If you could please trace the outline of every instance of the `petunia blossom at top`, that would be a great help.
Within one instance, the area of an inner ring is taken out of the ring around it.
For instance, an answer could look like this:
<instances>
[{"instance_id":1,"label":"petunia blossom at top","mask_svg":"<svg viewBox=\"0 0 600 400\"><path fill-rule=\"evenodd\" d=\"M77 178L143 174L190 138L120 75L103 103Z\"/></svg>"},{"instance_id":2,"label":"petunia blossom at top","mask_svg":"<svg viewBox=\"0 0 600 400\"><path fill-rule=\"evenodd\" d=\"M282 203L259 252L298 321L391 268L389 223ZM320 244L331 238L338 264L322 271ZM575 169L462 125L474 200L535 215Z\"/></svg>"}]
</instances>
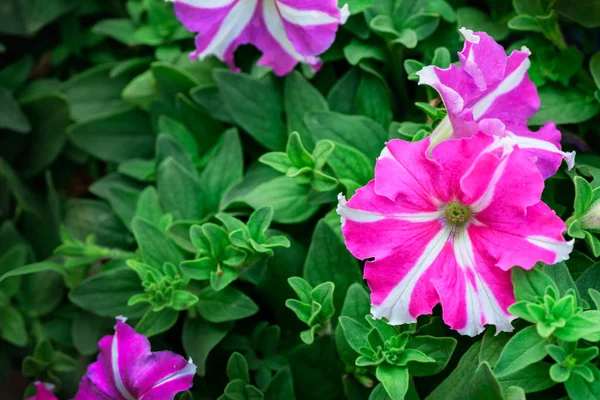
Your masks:
<instances>
[{"instance_id":1,"label":"petunia blossom at top","mask_svg":"<svg viewBox=\"0 0 600 400\"><path fill-rule=\"evenodd\" d=\"M536 132L532 132L527 126L528 119L536 113L540 106L540 99L535 86L531 81L527 72L530 66L529 51L526 47L513 51L508 57L503 47L484 32L476 32L463 28L459 31L465 36L465 46L459 54L460 66L452 65L445 70L434 66L427 66L417 73L420 79L419 84L430 85L439 92L449 115L441 122L432 135L433 146L446 139L468 137L477 132L506 137L526 151L535 162L545 179L556 173L563 159L567 161L569 168L573 167L575 154L562 152L560 143L561 135L554 123L549 122Z\"/></svg>"},{"instance_id":2,"label":"petunia blossom at top","mask_svg":"<svg viewBox=\"0 0 600 400\"><path fill-rule=\"evenodd\" d=\"M83 377L74 400L172 400L177 393L187 390L192 387L196 367L191 361L187 361L182 357L169 351L151 352L149 341L142 335L136 333L133 328L126 324L124 318L118 317L116 323L114 335L106 336L99 341L98 346L100 351L97 361L89 366L86 375Z\"/></svg>"},{"instance_id":3,"label":"petunia blossom at top","mask_svg":"<svg viewBox=\"0 0 600 400\"><path fill-rule=\"evenodd\" d=\"M258 64L272 68L277 75L286 75L300 62L309 64L315 70L321 67L321 62L317 56L325 51L332 45L339 25L345 23L349 15L347 5L340 9L337 5L337 0L167 0L174 2L177 16L187 29L198 34L196 38L196 51L191 54L192 59L203 59L208 56L213 55L227 63L232 69L237 70L234 63L234 52L238 46L251 43L261 50L263 55Z\"/></svg>"},{"instance_id":4,"label":"petunia blossom at top","mask_svg":"<svg viewBox=\"0 0 600 400\"><path fill-rule=\"evenodd\" d=\"M547 205L540 201L544 180L525 151L504 143L506 139L478 133L469 138L445 141L433 148L429 157L430 138L414 143L395 140L389 142L377 161L374 180L358 190L348 202L340 196L338 211L342 218L342 231L349 251L358 259L367 259L364 275L371 290L372 314L377 318L386 317L392 325L414 322L417 316L431 313L434 306L441 302L444 322L460 333L473 336L481 332L486 324L496 325L498 331L511 331L513 318L506 309L515 302L510 270L514 265L529 269L539 261L551 264L567 259L574 243L564 241L565 224Z\"/></svg>"},{"instance_id":5,"label":"petunia blossom at top","mask_svg":"<svg viewBox=\"0 0 600 400\"><path fill-rule=\"evenodd\" d=\"M35 382L36 396L28 398L27 400L58 400L58 398L53 395L54 386L50 384L39 382Z\"/></svg>"}]
</instances>

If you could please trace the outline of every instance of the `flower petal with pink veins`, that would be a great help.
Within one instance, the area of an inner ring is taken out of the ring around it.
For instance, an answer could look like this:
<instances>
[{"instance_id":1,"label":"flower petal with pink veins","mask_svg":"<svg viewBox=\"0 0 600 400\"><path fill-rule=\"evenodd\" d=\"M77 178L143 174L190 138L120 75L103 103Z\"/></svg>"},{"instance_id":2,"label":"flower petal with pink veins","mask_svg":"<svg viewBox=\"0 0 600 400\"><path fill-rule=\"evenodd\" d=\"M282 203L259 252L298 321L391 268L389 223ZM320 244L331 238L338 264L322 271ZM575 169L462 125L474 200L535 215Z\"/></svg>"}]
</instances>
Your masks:
<instances>
[{"instance_id":1,"label":"flower petal with pink veins","mask_svg":"<svg viewBox=\"0 0 600 400\"><path fill-rule=\"evenodd\" d=\"M536 133L528 129L527 122L540 108L540 100L535 86L531 81L527 72L530 66L529 49L515 50L508 57L503 48L484 32L474 32L463 27L460 31L466 39L463 50L459 53L460 67L453 65L444 70L434 66L427 66L417 73L419 77L419 83L431 86L439 92L448 112L448 116L432 134L433 146L446 139L469 137L477 132L510 137L515 145L527 150L527 154L536 162L543 177L547 178L557 172L563 159L567 161L568 168L572 168L574 161L574 153L566 153L561 150L560 141L561 135L552 122L548 123Z\"/></svg>"},{"instance_id":2,"label":"flower petal with pink veins","mask_svg":"<svg viewBox=\"0 0 600 400\"><path fill-rule=\"evenodd\" d=\"M27 399L28 400L58 400L58 398L53 395L54 387L53 385L41 382L36 382L34 383L36 390L36 395Z\"/></svg>"},{"instance_id":3,"label":"flower petal with pink veins","mask_svg":"<svg viewBox=\"0 0 600 400\"><path fill-rule=\"evenodd\" d=\"M438 301L442 305L444 321L452 328L465 335L476 335L483 331L485 325L495 325L498 331L511 331L513 318L507 311L514 299L509 269L515 266L530 268L539 260L550 264L567 259L574 243L564 241L565 223L539 199L545 182L525 150L505 144L506 138L494 137L478 132L473 137L442 142L429 153L430 138L414 144L392 139L377 161L375 179L358 190L348 202L340 196L337 210L342 220L342 230L347 248L357 258L366 260L364 276L371 290L372 314L377 318L386 317L392 325L414 322L419 315L430 313ZM463 210L465 214L456 214L456 210Z\"/></svg>"},{"instance_id":4,"label":"flower petal with pink veins","mask_svg":"<svg viewBox=\"0 0 600 400\"><path fill-rule=\"evenodd\" d=\"M176 354L167 351L159 352L151 352L149 341L142 335L136 333L133 328L126 324L124 318L117 318L115 329L115 334L102 338L98 344L100 351L97 361L89 366L88 370L81 383L77 394L74 400L106 399L115 400L172 400L176 394L191 388L196 369L196 365Z\"/></svg>"},{"instance_id":5,"label":"flower petal with pink veins","mask_svg":"<svg viewBox=\"0 0 600 400\"><path fill-rule=\"evenodd\" d=\"M237 71L234 61L234 52L240 45L253 44L263 53L258 65L271 67L277 75L286 75L299 63L308 63L315 71L320 67L321 63L317 56L327 50L333 42L339 25L345 23L349 15L347 5L341 9L337 7L337 0L205 0L167 0L175 3L175 10L178 17L187 29L198 34L196 38L196 51L191 54L192 59L203 59L208 56L212 55L226 62L232 69Z\"/></svg>"}]
</instances>

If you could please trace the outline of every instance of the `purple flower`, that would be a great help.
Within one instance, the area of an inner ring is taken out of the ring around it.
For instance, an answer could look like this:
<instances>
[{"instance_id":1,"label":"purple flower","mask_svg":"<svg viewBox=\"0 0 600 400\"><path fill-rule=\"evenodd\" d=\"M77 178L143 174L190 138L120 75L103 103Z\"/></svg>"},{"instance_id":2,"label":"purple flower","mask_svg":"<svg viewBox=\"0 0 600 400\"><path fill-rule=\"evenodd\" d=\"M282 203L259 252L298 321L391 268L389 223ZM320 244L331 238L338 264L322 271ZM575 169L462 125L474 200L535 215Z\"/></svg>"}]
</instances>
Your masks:
<instances>
[{"instance_id":1,"label":"purple flower","mask_svg":"<svg viewBox=\"0 0 600 400\"><path fill-rule=\"evenodd\" d=\"M540 99L535 86L530 79L527 72L530 66L529 56L531 52L525 47L506 56L505 49L484 32L476 32L463 28L459 30L466 39L463 51L459 53L460 66L452 65L446 69L441 69L434 66L427 66L417 73L420 78L419 83L431 86L439 92L448 112L448 117L440 123L432 135L432 146L446 139L469 137L475 133L480 132L507 138L504 143L510 142L524 150L536 163L541 174L545 179L556 173L563 159L567 161L569 168L573 166L575 153L562 153L560 144L561 136L554 123L549 122L535 133L527 128L527 120L536 113L540 106Z\"/></svg>"},{"instance_id":2,"label":"purple flower","mask_svg":"<svg viewBox=\"0 0 600 400\"><path fill-rule=\"evenodd\" d=\"M114 335L106 336L99 341L98 346L100 350L97 361L89 366L86 375L83 377L74 400L172 400L177 393L189 389L193 384L196 367L191 361L187 361L182 357L169 351L151 352L149 341L142 335L136 333L133 328L126 324L124 317L117 317Z\"/></svg>"},{"instance_id":3,"label":"purple flower","mask_svg":"<svg viewBox=\"0 0 600 400\"><path fill-rule=\"evenodd\" d=\"M445 141L433 148L429 157L430 137L412 144L397 139L388 142L376 164L374 180L358 190L347 203L341 195L337 212L342 216L342 230L347 248L356 258L368 260L365 265L364 276L371 290L372 314L377 318L386 317L392 325L415 322L419 315L430 314L436 304L441 303L444 322L462 334L473 336L482 332L486 324L495 325L498 331L511 331L513 316L509 314L508 307L515 302L510 271L515 265L529 270L539 261L551 264L568 259L574 241L566 242L562 235L566 228L564 222L540 199L544 182L535 165L520 148L495 146L504 139L476 132L472 137Z\"/></svg>"},{"instance_id":4,"label":"purple flower","mask_svg":"<svg viewBox=\"0 0 600 400\"><path fill-rule=\"evenodd\" d=\"M58 398L53 395L54 387L53 385L41 382L35 382L36 392L35 397L31 397L26 400L58 400Z\"/></svg>"},{"instance_id":5,"label":"purple flower","mask_svg":"<svg viewBox=\"0 0 600 400\"><path fill-rule=\"evenodd\" d=\"M316 71L322 63L316 56L327 50L333 42L339 25L345 23L349 14L346 6L340 10L337 5L337 0L167 0L174 2L177 16L187 29L198 34L196 41L197 50L190 55L192 59L203 59L208 56L213 55L227 63L233 70L237 70L234 64L234 52L238 46L250 43L262 51L263 55L258 64L272 68L277 75L286 75L300 62L307 63Z\"/></svg>"}]
</instances>

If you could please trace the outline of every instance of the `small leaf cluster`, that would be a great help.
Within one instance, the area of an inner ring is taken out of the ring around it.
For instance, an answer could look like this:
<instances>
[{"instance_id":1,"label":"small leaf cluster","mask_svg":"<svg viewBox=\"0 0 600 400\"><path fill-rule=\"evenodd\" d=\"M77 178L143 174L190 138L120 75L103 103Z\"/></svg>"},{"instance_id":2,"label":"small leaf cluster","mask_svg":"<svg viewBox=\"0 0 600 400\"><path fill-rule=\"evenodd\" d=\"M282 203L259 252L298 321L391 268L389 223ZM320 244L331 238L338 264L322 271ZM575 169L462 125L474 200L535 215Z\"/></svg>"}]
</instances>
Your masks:
<instances>
[{"instance_id":1,"label":"small leaf cluster","mask_svg":"<svg viewBox=\"0 0 600 400\"><path fill-rule=\"evenodd\" d=\"M139 275L145 293L132 296L128 301L128 305L132 306L141 303L150 303L154 312L158 312L166 308L171 308L178 311L186 310L190 308L198 302L199 298L187 290L189 279L184 278L182 273L178 267L171 263L165 263L160 271L136 260L130 260L126 263Z\"/></svg>"},{"instance_id":2,"label":"small leaf cluster","mask_svg":"<svg viewBox=\"0 0 600 400\"><path fill-rule=\"evenodd\" d=\"M572 237L580 239L584 239L586 244L595 257L600 257L600 240L596 235L600 230L600 187L593 188L587 180L576 175L574 178L575 191L574 214L566 222L568 229L568 234Z\"/></svg>"},{"instance_id":3,"label":"small leaf cluster","mask_svg":"<svg viewBox=\"0 0 600 400\"><path fill-rule=\"evenodd\" d=\"M547 347L548 354L556 363L550 369L550 376L556 382L566 382L571 378L571 374L577 374L586 381L591 383L594 379L594 370L598 371L597 367L590 362L598 356L599 351L598 347L593 347L577 348L577 343L573 342L566 342L561 345L563 346L551 345Z\"/></svg>"},{"instance_id":4,"label":"small leaf cluster","mask_svg":"<svg viewBox=\"0 0 600 400\"><path fill-rule=\"evenodd\" d=\"M47 340L41 340L35 347L33 354L25 357L22 364L22 373L24 377L32 378L49 382L60 387L61 381L58 375L62 373L74 371L77 366L76 360L63 352L55 350L52 344Z\"/></svg>"},{"instance_id":5,"label":"small leaf cluster","mask_svg":"<svg viewBox=\"0 0 600 400\"><path fill-rule=\"evenodd\" d=\"M273 257L273 249L279 247L285 248L290 246L290 242L285 236L277 235L268 235L268 229L272 221L273 211L271 207L262 207L251 214L246 224L234 217L225 213L218 214L217 218L223 223L223 227L213 223L205 223L201 225L193 225L190 229L190 239L197 252L197 259L181 262L182 274L192 280L209 280L212 288L216 291L222 290L239 277L242 269L252 266L262 257Z\"/></svg>"},{"instance_id":6,"label":"small leaf cluster","mask_svg":"<svg viewBox=\"0 0 600 400\"><path fill-rule=\"evenodd\" d=\"M420 376L426 376L433 375L441 371L447 363L457 342L450 338L437 338L426 336L413 336L415 330L408 326L403 326L401 331L391 325L384 319L375 319L368 314L365 318L370 327L366 327L355 319L345 316L340 317L340 323L345 337L348 343L359 355L355 361L357 367L375 368L375 376L385 389L389 397L393 400L403 400L408 390L411 375ZM440 348L446 348L445 352L440 352Z\"/></svg>"},{"instance_id":7,"label":"small leaf cluster","mask_svg":"<svg viewBox=\"0 0 600 400\"><path fill-rule=\"evenodd\" d=\"M575 342L581 339L596 341L600 340L600 310L590 310L584 311L582 307L578 306L578 297L574 289L569 289L561 297L557 285L541 271L534 269L528 274L527 283L524 278L515 278L515 291L517 302L509 308L509 312L525 320L535 324L539 337L548 338L553 335L559 340L569 342ZM529 288L528 282L535 281L539 291L544 282L547 286L542 294ZM515 272L516 276L520 277L524 275L520 272Z\"/></svg>"},{"instance_id":8,"label":"small leaf cluster","mask_svg":"<svg viewBox=\"0 0 600 400\"><path fill-rule=\"evenodd\" d=\"M287 144L286 152L273 152L267 153L260 157L259 161L284 174L289 177L294 178L300 184L309 184L316 192L326 192L334 189L339 184L337 179L323 172L323 168L335 147L334 143L329 140L322 140L316 143L315 147L311 155L304 146L300 136L296 131L290 134Z\"/></svg>"},{"instance_id":9,"label":"small leaf cluster","mask_svg":"<svg viewBox=\"0 0 600 400\"><path fill-rule=\"evenodd\" d=\"M316 334L328 334L331 329L331 324L330 320L333 316L335 312L333 300L335 285L331 282L325 282L320 284L313 288L306 280L297 277L288 278L288 282L297 295L299 299L287 299L285 305L294 312L300 320L308 325L309 329L300 333L300 337L304 343L309 344L313 343Z\"/></svg>"}]
</instances>

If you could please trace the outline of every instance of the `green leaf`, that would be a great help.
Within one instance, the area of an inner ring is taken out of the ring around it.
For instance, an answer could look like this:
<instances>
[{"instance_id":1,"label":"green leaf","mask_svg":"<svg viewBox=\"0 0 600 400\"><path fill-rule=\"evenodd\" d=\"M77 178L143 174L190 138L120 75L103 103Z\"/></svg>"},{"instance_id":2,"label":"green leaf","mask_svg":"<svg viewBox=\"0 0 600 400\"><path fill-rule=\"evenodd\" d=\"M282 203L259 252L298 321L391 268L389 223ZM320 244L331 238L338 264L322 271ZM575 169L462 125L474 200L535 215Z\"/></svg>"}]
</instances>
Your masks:
<instances>
[{"instance_id":1,"label":"green leaf","mask_svg":"<svg viewBox=\"0 0 600 400\"><path fill-rule=\"evenodd\" d=\"M355 38L353 38L349 44L344 47L344 54L349 63L354 66L358 65L363 59L375 59L384 62L387 60L385 49L377 45L377 43L360 41Z\"/></svg>"},{"instance_id":2,"label":"green leaf","mask_svg":"<svg viewBox=\"0 0 600 400\"><path fill-rule=\"evenodd\" d=\"M250 383L250 378L248 368L248 364L244 356L237 352L234 352L230 357L227 363L227 369L226 367L227 376L230 381L238 379L242 380L246 383Z\"/></svg>"},{"instance_id":3,"label":"green leaf","mask_svg":"<svg viewBox=\"0 0 600 400\"><path fill-rule=\"evenodd\" d=\"M539 362L534 364L533 364L522 370L502 377L498 379L503 390L507 390L511 386L517 386L522 388L527 393L532 393L545 390L555 385L555 382L550 378L549 374L550 364L543 362Z\"/></svg>"},{"instance_id":4,"label":"green leaf","mask_svg":"<svg viewBox=\"0 0 600 400\"><path fill-rule=\"evenodd\" d=\"M127 19L104 19L93 26L92 30L95 34L108 36L122 43L130 46L135 44L138 42L135 38L135 26L131 20Z\"/></svg>"},{"instance_id":5,"label":"green leaf","mask_svg":"<svg viewBox=\"0 0 600 400\"><path fill-rule=\"evenodd\" d=\"M258 312L258 306L250 298L240 291L230 286L222 290L216 291L209 287L204 289L198 293L199 302L197 306L198 311L202 317L210 322L218 323L246 318Z\"/></svg>"},{"instance_id":6,"label":"green leaf","mask_svg":"<svg viewBox=\"0 0 600 400\"><path fill-rule=\"evenodd\" d=\"M206 375L206 362L210 353L225 337L233 327L233 322L226 322L217 324L206 321L199 317L192 319L188 317L184 322L182 336L182 343L187 355L193 359L198 368L196 373L200 376Z\"/></svg>"},{"instance_id":7,"label":"green leaf","mask_svg":"<svg viewBox=\"0 0 600 400\"><path fill-rule=\"evenodd\" d=\"M568 0L558 0L556 3L556 8L559 13L567 17L568 19L573 20L586 27L589 28L600 26L600 4L593 0L585 0L574 3Z\"/></svg>"},{"instance_id":8,"label":"green leaf","mask_svg":"<svg viewBox=\"0 0 600 400\"><path fill-rule=\"evenodd\" d=\"M315 143L304 121L304 115L309 112L314 111L327 111L329 108L327 102L321 93L314 87L297 71L294 71L286 76L284 88L284 103L287 120L287 126L288 132L298 132L304 145L307 149L312 150Z\"/></svg>"},{"instance_id":9,"label":"green leaf","mask_svg":"<svg viewBox=\"0 0 600 400\"><path fill-rule=\"evenodd\" d=\"M479 362L486 362L493 368L494 368L506 343L510 340L511 336L510 334L506 332L496 333L494 328L490 327L486 331L482 340L481 350L479 356Z\"/></svg>"},{"instance_id":10,"label":"green leaf","mask_svg":"<svg viewBox=\"0 0 600 400\"><path fill-rule=\"evenodd\" d=\"M104 320L90 313L83 312L78 314L73 319L71 327L71 335L73 342L73 344L79 353L89 356L95 354L98 350L97 343L105 335L104 326Z\"/></svg>"},{"instance_id":11,"label":"green leaf","mask_svg":"<svg viewBox=\"0 0 600 400\"><path fill-rule=\"evenodd\" d=\"M375 160L379 155L387 139L387 134L379 124L369 118L361 116L354 116L344 115L332 112L312 112L305 115L305 122L315 141L327 139L361 150L370 159Z\"/></svg>"},{"instance_id":12,"label":"green leaf","mask_svg":"<svg viewBox=\"0 0 600 400\"><path fill-rule=\"evenodd\" d=\"M357 321L349 317L342 316L338 319L343 330L344 336L351 348L357 352L357 353L362 354L361 348L370 347L367 339L370 329L366 327Z\"/></svg>"},{"instance_id":13,"label":"green leaf","mask_svg":"<svg viewBox=\"0 0 600 400\"><path fill-rule=\"evenodd\" d=\"M131 307L127 305L129 298L143 291L142 285L135 271L128 268L118 268L95 275L82 281L71 290L69 294L69 300L76 305L99 316L109 317L113 318L117 316L122 315L132 318L141 317L146 310L147 305L139 304Z\"/></svg>"},{"instance_id":14,"label":"green leaf","mask_svg":"<svg viewBox=\"0 0 600 400\"><path fill-rule=\"evenodd\" d=\"M81 122L105 114L110 114L126 107L126 103L122 100L121 93L129 81L128 76L123 76L116 78L110 78L110 72L114 65L112 64L103 64L85 71L72 77L62 85L62 90L69 100L71 116L75 122Z\"/></svg>"},{"instance_id":15,"label":"green leaf","mask_svg":"<svg viewBox=\"0 0 600 400\"><path fill-rule=\"evenodd\" d=\"M370 159L361 152L353 147L337 143L333 152L328 159L327 163L331 168L338 179L343 180L350 180L361 185L368 183L373 178L374 164Z\"/></svg>"},{"instance_id":16,"label":"green leaf","mask_svg":"<svg viewBox=\"0 0 600 400\"><path fill-rule=\"evenodd\" d=\"M508 27L505 21L492 21L488 14L478 9L470 7L461 7L456 10L457 26L465 27L477 31L482 31L486 32L496 40L499 41L507 37L509 33Z\"/></svg>"},{"instance_id":17,"label":"green leaf","mask_svg":"<svg viewBox=\"0 0 600 400\"><path fill-rule=\"evenodd\" d=\"M595 400L600 398L600 372L596 366L590 366L593 374L593 379L590 383L577 374L572 374L571 378L565 383L565 388L570 398L578 400Z\"/></svg>"},{"instance_id":18,"label":"green leaf","mask_svg":"<svg viewBox=\"0 0 600 400\"><path fill-rule=\"evenodd\" d=\"M590 62L590 71L595 82L597 87L600 89L600 51L598 52L597 52L591 57Z\"/></svg>"},{"instance_id":19,"label":"green leaf","mask_svg":"<svg viewBox=\"0 0 600 400\"><path fill-rule=\"evenodd\" d=\"M20 101L22 109L31 124L32 131L27 137L29 141L28 151L19 159L18 168L24 177L31 177L37 174L50 165L58 156L62 150L67 140L67 127L69 123L69 107L66 97L59 93L49 92L24 98Z\"/></svg>"},{"instance_id":20,"label":"green leaf","mask_svg":"<svg viewBox=\"0 0 600 400\"><path fill-rule=\"evenodd\" d=\"M515 294L517 301L523 301L536 302L537 299L543 297L546 291L546 288L550 286L558 290L553 280L541 270L537 268L528 271L520 268L512 268L511 273L512 281L514 286Z\"/></svg>"},{"instance_id":21,"label":"green leaf","mask_svg":"<svg viewBox=\"0 0 600 400\"><path fill-rule=\"evenodd\" d=\"M592 198L592 188L588 181L581 177L575 175L574 179L575 191L575 200L574 204L575 216L580 219L588 209L590 205Z\"/></svg>"},{"instance_id":22,"label":"green leaf","mask_svg":"<svg viewBox=\"0 0 600 400\"><path fill-rule=\"evenodd\" d=\"M279 370L271 380L264 391L264 400L294 400L296 399L294 391L293 378L290 368L287 366Z\"/></svg>"},{"instance_id":23,"label":"green leaf","mask_svg":"<svg viewBox=\"0 0 600 400\"><path fill-rule=\"evenodd\" d=\"M180 312L170 308L163 308L161 311L155 312L151 309L148 310L135 327L136 332L147 337L151 337L167 331L173 327L177 321Z\"/></svg>"},{"instance_id":24,"label":"green leaf","mask_svg":"<svg viewBox=\"0 0 600 400\"><path fill-rule=\"evenodd\" d=\"M397 367L386 364L382 364L377 367L376 374L377 379L382 383L391 399L394 400L403 400L408 390L409 382L409 377L408 368Z\"/></svg>"},{"instance_id":25,"label":"green leaf","mask_svg":"<svg viewBox=\"0 0 600 400\"><path fill-rule=\"evenodd\" d=\"M334 303L336 310L341 310L348 289L354 282L362 282L362 278L360 270L356 261L352 255L347 252L345 245L340 238L324 220L320 220L314 232L305 263L304 272L304 277L311 286L316 286L324 282L333 282L335 286Z\"/></svg>"},{"instance_id":26,"label":"green leaf","mask_svg":"<svg viewBox=\"0 0 600 400\"><path fill-rule=\"evenodd\" d=\"M39 0L24 2L17 0L8 0L3 5L2 13L0 11L0 32L13 35L24 36L31 36L43 27L74 8L77 4L69 0L53 0L41 1Z\"/></svg>"},{"instance_id":27,"label":"green leaf","mask_svg":"<svg viewBox=\"0 0 600 400\"><path fill-rule=\"evenodd\" d=\"M9 271L0 276L0 282L11 277L26 275L35 273L43 271L55 271L63 275L66 275L66 271L63 265L48 261L36 263L20 266Z\"/></svg>"},{"instance_id":28,"label":"green leaf","mask_svg":"<svg viewBox=\"0 0 600 400\"><path fill-rule=\"evenodd\" d=\"M487 362L482 362L478 368L470 383L466 393L467 394L466 398L493 400L505 400L499 383Z\"/></svg>"},{"instance_id":29,"label":"green leaf","mask_svg":"<svg viewBox=\"0 0 600 400\"><path fill-rule=\"evenodd\" d=\"M0 307L0 337L4 340L18 347L24 347L28 341L28 337L24 319L17 309L10 306Z\"/></svg>"},{"instance_id":30,"label":"green leaf","mask_svg":"<svg viewBox=\"0 0 600 400\"><path fill-rule=\"evenodd\" d=\"M425 400L465 400L465 394L471 386L470 381L476 372L479 365L479 355L481 347L481 342L475 342L467 351L460 360L458 365L451 373Z\"/></svg>"},{"instance_id":31,"label":"green leaf","mask_svg":"<svg viewBox=\"0 0 600 400\"><path fill-rule=\"evenodd\" d=\"M576 284L578 290L581 295L582 299L588 302L588 303L592 300L589 294L589 289L594 289L600 291L600 263L595 263L590 267L577 279Z\"/></svg>"},{"instance_id":32,"label":"green leaf","mask_svg":"<svg viewBox=\"0 0 600 400\"><path fill-rule=\"evenodd\" d=\"M172 214L175 220L200 220L204 215L205 206L203 202L204 198L201 183L194 171L190 172L172 157L169 157L159 165L157 176L157 186L159 194L160 203L164 211Z\"/></svg>"},{"instance_id":33,"label":"green leaf","mask_svg":"<svg viewBox=\"0 0 600 400\"><path fill-rule=\"evenodd\" d=\"M231 129L224 133L221 139L218 150L214 157L208 164L200 176L200 182L203 190L206 212L215 213L221 209L221 200L226 192L233 186L243 179L243 156L241 143L237 130Z\"/></svg>"},{"instance_id":34,"label":"green leaf","mask_svg":"<svg viewBox=\"0 0 600 400\"><path fill-rule=\"evenodd\" d=\"M528 121L532 125L542 125L549 121L552 121L557 124L572 124L584 122L597 114L600 110L600 105L595 98L573 87L566 89L560 86L545 85L538 91L541 101L541 105L540 110Z\"/></svg>"},{"instance_id":35,"label":"green leaf","mask_svg":"<svg viewBox=\"0 0 600 400\"><path fill-rule=\"evenodd\" d=\"M146 263L156 268L161 268L165 262L170 262L176 265L183 261L183 256L176 245L171 241L165 233L150 223L138 217L133 219L132 228L140 249L143 258Z\"/></svg>"},{"instance_id":36,"label":"green leaf","mask_svg":"<svg viewBox=\"0 0 600 400\"><path fill-rule=\"evenodd\" d=\"M530 326L514 335L504 348L496 365L495 370L495 375L499 378L521 370L532 364L542 360L547 355L546 348L548 340L539 336L535 326Z\"/></svg>"},{"instance_id":37,"label":"green leaf","mask_svg":"<svg viewBox=\"0 0 600 400\"><path fill-rule=\"evenodd\" d=\"M308 204L307 198L310 187L305 185L301 185L293 178L282 176L254 186L247 192L236 198L234 202L243 202L256 209L266 206L271 206L275 212L273 218L275 222L290 224L305 221L311 217L318 210L319 206ZM251 182L245 180L239 185L241 186Z\"/></svg>"},{"instance_id":38,"label":"green leaf","mask_svg":"<svg viewBox=\"0 0 600 400\"><path fill-rule=\"evenodd\" d=\"M29 133L31 130L31 126L27 118L14 98L10 91L0 87L0 128L9 130L20 133Z\"/></svg>"},{"instance_id":39,"label":"green leaf","mask_svg":"<svg viewBox=\"0 0 600 400\"><path fill-rule=\"evenodd\" d=\"M155 139L148 116L139 110L131 109L125 109L114 113L94 118L71 126L68 133L73 143L91 155L101 160L119 163L132 158L148 158L153 154Z\"/></svg>"},{"instance_id":40,"label":"green leaf","mask_svg":"<svg viewBox=\"0 0 600 400\"><path fill-rule=\"evenodd\" d=\"M417 336L410 339L405 349L412 349L417 350L423 353L427 356L435 360L435 363L419 363L409 362L408 367L411 376L427 376L434 375L442 371L448 363L452 355L457 344L456 339L447 337L443 338L439 338L431 336Z\"/></svg>"},{"instance_id":41,"label":"green leaf","mask_svg":"<svg viewBox=\"0 0 600 400\"><path fill-rule=\"evenodd\" d=\"M170 103L175 104L177 94L182 93L187 93L199 83L193 75L182 69L167 63L159 62L154 62L151 67L151 70L156 82L156 88L158 92L164 99Z\"/></svg>"},{"instance_id":42,"label":"green leaf","mask_svg":"<svg viewBox=\"0 0 600 400\"><path fill-rule=\"evenodd\" d=\"M234 73L226 70L217 70L214 74L221 95L227 109L235 121L257 141L270 150L284 150L287 140L287 134L282 119L282 105L281 96L274 84L273 80L267 79L259 80L245 74ZM260 96L255 95L260 92Z\"/></svg>"}]
</instances>

